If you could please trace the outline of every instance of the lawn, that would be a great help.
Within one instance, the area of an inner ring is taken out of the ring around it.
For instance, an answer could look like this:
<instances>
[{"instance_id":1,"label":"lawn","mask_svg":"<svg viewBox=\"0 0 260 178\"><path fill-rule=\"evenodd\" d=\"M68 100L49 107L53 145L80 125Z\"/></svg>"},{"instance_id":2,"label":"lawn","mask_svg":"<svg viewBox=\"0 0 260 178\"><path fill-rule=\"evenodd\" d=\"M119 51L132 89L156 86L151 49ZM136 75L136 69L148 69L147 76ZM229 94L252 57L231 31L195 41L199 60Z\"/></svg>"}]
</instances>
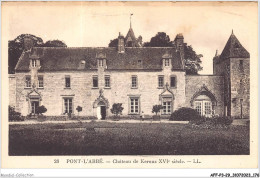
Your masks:
<instances>
[{"instance_id":1,"label":"lawn","mask_svg":"<svg viewBox=\"0 0 260 178\"><path fill-rule=\"evenodd\" d=\"M194 129L185 124L150 123L119 123L97 122L92 122L88 123L43 124L27 125L9 125L9 155L98 155L244 155L249 154L249 127L245 126L232 126L228 129Z\"/></svg>"}]
</instances>

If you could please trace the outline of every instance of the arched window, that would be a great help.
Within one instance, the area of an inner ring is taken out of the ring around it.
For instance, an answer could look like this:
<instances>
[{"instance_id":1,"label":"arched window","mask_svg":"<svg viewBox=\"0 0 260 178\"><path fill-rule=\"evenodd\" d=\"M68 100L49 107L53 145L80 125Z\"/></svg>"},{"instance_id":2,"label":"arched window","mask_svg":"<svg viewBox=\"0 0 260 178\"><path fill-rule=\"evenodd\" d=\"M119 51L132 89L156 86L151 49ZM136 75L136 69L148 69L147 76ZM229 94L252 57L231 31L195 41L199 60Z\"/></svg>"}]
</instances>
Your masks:
<instances>
[{"instance_id":1,"label":"arched window","mask_svg":"<svg viewBox=\"0 0 260 178\"><path fill-rule=\"evenodd\" d=\"M196 92L191 99L191 105L199 114L207 117L211 117L214 113L215 107L217 105L217 101L216 98L213 93L212 94L204 84L199 90L199 91Z\"/></svg>"},{"instance_id":2,"label":"arched window","mask_svg":"<svg viewBox=\"0 0 260 178\"><path fill-rule=\"evenodd\" d=\"M212 104L211 100L208 96L204 95L199 95L196 99L195 97L194 104L194 108L199 114L207 117L211 117L212 115Z\"/></svg>"}]
</instances>

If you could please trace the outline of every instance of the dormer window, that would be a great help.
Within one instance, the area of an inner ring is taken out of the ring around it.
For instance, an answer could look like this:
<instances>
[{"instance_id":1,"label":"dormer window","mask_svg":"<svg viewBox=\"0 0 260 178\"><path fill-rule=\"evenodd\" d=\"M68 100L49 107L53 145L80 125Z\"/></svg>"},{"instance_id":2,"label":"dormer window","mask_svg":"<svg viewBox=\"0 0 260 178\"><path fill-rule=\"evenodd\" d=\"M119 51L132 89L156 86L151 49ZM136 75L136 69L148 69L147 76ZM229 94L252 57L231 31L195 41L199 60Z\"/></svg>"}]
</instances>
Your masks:
<instances>
[{"instance_id":1,"label":"dormer window","mask_svg":"<svg viewBox=\"0 0 260 178\"><path fill-rule=\"evenodd\" d=\"M162 55L163 63L162 67L169 67L171 65L171 61L170 61L172 57L172 53L171 55L167 50L163 56Z\"/></svg>"},{"instance_id":2,"label":"dormer window","mask_svg":"<svg viewBox=\"0 0 260 178\"><path fill-rule=\"evenodd\" d=\"M106 54L101 52L100 52L96 54L97 66L97 67L106 68Z\"/></svg>"},{"instance_id":3,"label":"dormer window","mask_svg":"<svg viewBox=\"0 0 260 178\"><path fill-rule=\"evenodd\" d=\"M36 67L36 59L32 59L32 67Z\"/></svg>"},{"instance_id":4,"label":"dormer window","mask_svg":"<svg viewBox=\"0 0 260 178\"><path fill-rule=\"evenodd\" d=\"M103 59L99 59L98 61L98 65L99 67L103 67Z\"/></svg>"},{"instance_id":5,"label":"dormer window","mask_svg":"<svg viewBox=\"0 0 260 178\"><path fill-rule=\"evenodd\" d=\"M169 59L165 59L165 66L169 66L170 64Z\"/></svg>"}]
</instances>

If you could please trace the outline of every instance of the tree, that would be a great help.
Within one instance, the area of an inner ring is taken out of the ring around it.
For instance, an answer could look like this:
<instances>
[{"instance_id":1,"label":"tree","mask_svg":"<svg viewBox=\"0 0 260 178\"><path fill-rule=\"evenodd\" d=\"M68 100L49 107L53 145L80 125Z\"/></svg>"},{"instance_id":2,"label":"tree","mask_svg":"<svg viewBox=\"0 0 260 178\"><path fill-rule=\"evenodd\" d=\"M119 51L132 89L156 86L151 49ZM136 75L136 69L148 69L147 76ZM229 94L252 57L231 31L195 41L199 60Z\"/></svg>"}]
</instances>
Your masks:
<instances>
[{"instance_id":1,"label":"tree","mask_svg":"<svg viewBox=\"0 0 260 178\"><path fill-rule=\"evenodd\" d=\"M203 57L203 55L201 54L196 54L196 53L193 49L191 45L186 45L185 43L184 48L184 52L185 66L186 74L195 75L197 75L199 71L203 69L201 66L202 60L201 62L201 57Z\"/></svg>"},{"instance_id":2,"label":"tree","mask_svg":"<svg viewBox=\"0 0 260 178\"><path fill-rule=\"evenodd\" d=\"M43 47L67 47L67 46L63 41L57 40L50 40L48 41L41 46Z\"/></svg>"},{"instance_id":3,"label":"tree","mask_svg":"<svg viewBox=\"0 0 260 178\"><path fill-rule=\"evenodd\" d=\"M121 115L124 108L122 107L122 103L114 103L112 107L111 112L113 114L117 117L119 116L117 115Z\"/></svg>"},{"instance_id":4,"label":"tree","mask_svg":"<svg viewBox=\"0 0 260 178\"><path fill-rule=\"evenodd\" d=\"M46 112L47 112L47 110L45 106L44 105L36 107L36 111L35 109L36 114L41 115Z\"/></svg>"},{"instance_id":5,"label":"tree","mask_svg":"<svg viewBox=\"0 0 260 178\"><path fill-rule=\"evenodd\" d=\"M201 66L202 60L201 62L201 58L204 56L201 54L197 54L193 49L191 45L186 45L188 44L184 43L184 58L186 74L195 75L197 75L199 71L203 69ZM158 32L155 36L151 38L150 42L145 42L143 46L146 47L173 47L173 41L170 41L170 37L164 32ZM118 43L118 38L111 40L108 46L111 47L117 47Z\"/></svg>"},{"instance_id":6,"label":"tree","mask_svg":"<svg viewBox=\"0 0 260 178\"><path fill-rule=\"evenodd\" d=\"M114 38L116 39L110 40L110 42L108 46L111 47L117 47L118 45L118 38Z\"/></svg>"},{"instance_id":7,"label":"tree","mask_svg":"<svg viewBox=\"0 0 260 178\"><path fill-rule=\"evenodd\" d=\"M63 41L57 40L47 41L45 44L41 38L34 35L28 34L22 34L18 36L13 40L8 41L8 73L11 74L11 73L15 73L15 67L24 49L24 38L27 37L31 38L33 41L33 46L38 47L67 47L67 46Z\"/></svg>"},{"instance_id":8,"label":"tree","mask_svg":"<svg viewBox=\"0 0 260 178\"><path fill-rule=\"evenodd\" d=\"M198 74L198 71L202 70L201 63L201 57L203 57L204 56L200 54L196 54L191 45L186 45L188 44L184 43L184 54L185 66L186 74ZM151 38L150 42L148 42L144 43L144 47L173 47L173 41L170 41L170 39L168 35L164 32L158 32L155 36Z\"/></svg>"},{"instance_id":9,"label":"tree","mask_svg":"<svg viewBox=\"0 0 260 178\"><path fill-rule=\"evenodd\" d=\"M148 42L144 43L144 47L168 47L172 46L172 44L170 40L170 37L164 32L158 32L155 36L151 38L150 42Z\"/></svg>"},{"instance_id":10,"label":"tree","mask_svg":"<svg viewBox=\"0 0 260 178\"><path fill-rule=\"evenodd\" d=\"M13 107L9 105L9 121L24 121L24 118L22 117L20 112L16 112L14 107Z\"/></svg>"},{"instance_id":11,"label":"tree","mask_svg":"<svg viewBox=\"0 0 260 178\"><path fill-rule=\"evenodd\" d=\"M16 72L14 70L17 63L24 49L24 39L25 37L29 37L33 40L34 46L41 46L43 44L43 40L41 38L34 35L28 34L21 34L13 40L8 41L8 73L12 73Z\"/></svg>"},{"instance_id":12,"label":"tree","mask_svg":"<svg viewBox=\"0 0 260 178\"><path fill-rule=\"evenodd\" d=\"M79 112L83 111L82 110L82 107L81 106L77 106L76 111L77 109L78 113L79 116Z\"/></svg>"},{"instance_id":13,"label":"tree","mask_svg":"<svg viewBox=\"0 0 260 178\"><path fill-rule=\"evenodd\" d=\"M154 105L152 109L152 113L156 113L156 116L158 114L163 107L161 106L163 105Z\"/></svg>"}]
</instances>

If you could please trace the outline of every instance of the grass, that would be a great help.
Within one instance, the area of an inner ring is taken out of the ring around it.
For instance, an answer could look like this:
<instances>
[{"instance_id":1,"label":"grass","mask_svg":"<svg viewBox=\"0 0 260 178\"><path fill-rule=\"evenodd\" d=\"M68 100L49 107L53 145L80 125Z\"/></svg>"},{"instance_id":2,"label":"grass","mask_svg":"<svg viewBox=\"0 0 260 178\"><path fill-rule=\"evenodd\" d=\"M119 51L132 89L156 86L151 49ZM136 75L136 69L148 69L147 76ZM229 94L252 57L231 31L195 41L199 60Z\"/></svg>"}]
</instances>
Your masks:
<instances>
[{"instance_id":1,"label":"grass","mask_svg":"<svg viewBox=\"0 0 260 178\"><path fill-rule=\"evenodd\" d=\"M92 122L88 123L43 124L25 125L9 125L9 155L98 155L244 155L249 154L249 127L245 126L232 126L228 129L217 129L213 130L203 129L193 129L184 124L148 123L119 123L97 122Z\"/></svg>"}]
</instances>

